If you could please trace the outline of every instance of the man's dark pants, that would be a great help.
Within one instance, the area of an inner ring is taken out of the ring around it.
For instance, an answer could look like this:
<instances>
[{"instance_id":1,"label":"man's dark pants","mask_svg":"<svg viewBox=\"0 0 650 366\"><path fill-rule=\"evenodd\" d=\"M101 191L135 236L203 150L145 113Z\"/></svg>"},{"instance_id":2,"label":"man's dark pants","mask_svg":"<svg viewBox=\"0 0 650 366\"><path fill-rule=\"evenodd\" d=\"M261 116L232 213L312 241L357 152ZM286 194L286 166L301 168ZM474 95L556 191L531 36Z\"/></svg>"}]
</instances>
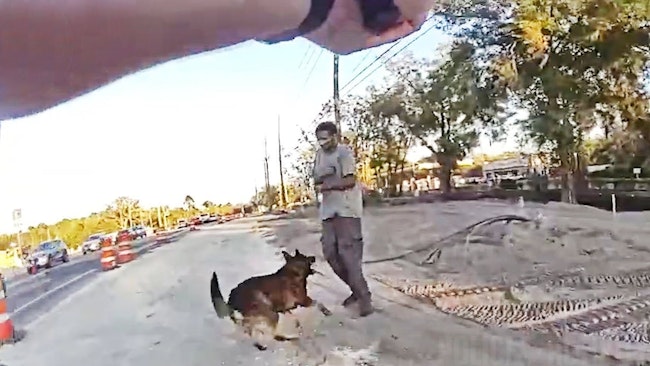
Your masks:
<instances>
[{"instance_id":1,"label":"man's dark pants","mask_svg":"<svg viewBox=\"0 0 650 366\"><path fill-rule=\"evenodd\" d=\"M322 221L322 235L321 239L324 257L338 277L350 287L355 298L362 302L370 302L370 292L362 271L363 241L361 222L359 218L337 216Z\"/></svg>"}]
</instances>

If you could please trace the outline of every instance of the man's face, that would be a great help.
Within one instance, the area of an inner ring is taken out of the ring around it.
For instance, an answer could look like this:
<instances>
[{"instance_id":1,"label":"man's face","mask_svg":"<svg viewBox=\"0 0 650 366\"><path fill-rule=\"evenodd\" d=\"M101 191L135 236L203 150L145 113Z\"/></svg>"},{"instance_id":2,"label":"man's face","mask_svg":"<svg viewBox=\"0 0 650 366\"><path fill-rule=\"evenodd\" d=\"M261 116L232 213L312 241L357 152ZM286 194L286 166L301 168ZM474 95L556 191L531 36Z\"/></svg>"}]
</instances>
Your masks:
<instances>
[{"instance_id":1,"label":"man's face","mask_svg":"<svg viewBox=\"0 0 650 366\"><path fill-rule=\"evenodd\" d=\"M336 146L337 142L337 136L331 134L327 131L318 131L316 134L317 140L320 147L325 150L330 150L334 148Z\"/></svg>"}]
</instances>

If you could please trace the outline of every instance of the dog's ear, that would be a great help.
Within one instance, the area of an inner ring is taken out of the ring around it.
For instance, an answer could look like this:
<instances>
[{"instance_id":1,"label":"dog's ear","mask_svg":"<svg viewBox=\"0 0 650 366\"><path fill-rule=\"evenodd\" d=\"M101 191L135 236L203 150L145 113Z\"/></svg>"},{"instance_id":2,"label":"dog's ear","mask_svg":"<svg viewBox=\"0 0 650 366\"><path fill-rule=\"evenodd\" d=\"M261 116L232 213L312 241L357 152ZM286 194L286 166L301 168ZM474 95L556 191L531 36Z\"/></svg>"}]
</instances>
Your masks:
<instances>
[{"instance_id":1,"label":"dog's ear","mask_svg":"<svg viewBox=\"0 0 650 366\"><path fill-rule=\"evenodd\" d=\"M293 258L288 252L284 251L282 251L282 255L283 254L285 260L288 261Z\"/></svg>"},{"instance_id":2,"label":"dog's ear","mask_svg":"<svg viewBox=\"0 0 650 366\"><path fill-rule=\"evenodd\" d=\"M298 249L295 249L295 253L294 256L296 256L296 257L300 255L301 254Z\"/></svg>"}]
</instances>

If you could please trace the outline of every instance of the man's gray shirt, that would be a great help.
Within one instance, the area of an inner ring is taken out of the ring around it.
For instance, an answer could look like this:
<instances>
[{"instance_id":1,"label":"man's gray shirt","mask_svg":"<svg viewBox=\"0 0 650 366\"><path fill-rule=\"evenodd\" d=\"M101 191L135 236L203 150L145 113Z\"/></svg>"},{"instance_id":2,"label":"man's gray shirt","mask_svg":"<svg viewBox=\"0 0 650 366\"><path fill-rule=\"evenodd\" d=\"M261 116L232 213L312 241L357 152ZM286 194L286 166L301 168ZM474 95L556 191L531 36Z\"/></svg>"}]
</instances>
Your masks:
<instances>
[{"instance_id":1,"label":"man's gray shirt","mask_svg":"<svg viewBox=\"0 0 650 366\"><path fill-rule=\"evenodd\" d=\"M325 183L332 179L339 179L349 175L354 175L356 171L356 164L353 152L349 146L340 144L331 153L320 148L316 152L313 172L315 181ZM359 183L357 182L354 187L344 191L327 191L322 193L322 200L320 208L320 217L322 221L335 216L361 218L363 209L362 196L362 191Z\"/></svg>"}]
</instances>

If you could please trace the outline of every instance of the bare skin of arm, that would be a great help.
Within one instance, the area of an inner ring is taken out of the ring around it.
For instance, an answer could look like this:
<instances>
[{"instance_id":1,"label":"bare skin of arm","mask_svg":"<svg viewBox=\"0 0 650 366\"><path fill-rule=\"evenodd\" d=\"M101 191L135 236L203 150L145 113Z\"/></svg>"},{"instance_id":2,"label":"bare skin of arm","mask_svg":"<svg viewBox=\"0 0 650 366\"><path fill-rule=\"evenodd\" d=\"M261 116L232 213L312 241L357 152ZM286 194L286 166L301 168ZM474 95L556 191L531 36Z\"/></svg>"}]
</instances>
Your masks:
<instances>
[{"instance_id":1,"label":"bare skin of arm","mask_svg":"<svg viewBox=\"0 0 650 366\"><path fill-rule=\"evenodd\" d=\"M354 175L349 175L330 183L326 185L321 185L320 189L322 192L327 191L341 190L345 190L353 188L356 184L356 179Z\"/></svg>"},{"instance_id":2,"label":"bare skin of arm","mask_svg":"<svg viewBox=\"0 0 650 366\"><path fill-rule=\"evenodd\" d=\"M265 35L271 35L298 26L307 15L310 5L309 0L116 0L75 0L37 1L37 7L32 0L0 0L0 121L25 116L43 110L43 106L54 106L129 74L166 61L223 47Z\"/></svg>"}]
</instances>

